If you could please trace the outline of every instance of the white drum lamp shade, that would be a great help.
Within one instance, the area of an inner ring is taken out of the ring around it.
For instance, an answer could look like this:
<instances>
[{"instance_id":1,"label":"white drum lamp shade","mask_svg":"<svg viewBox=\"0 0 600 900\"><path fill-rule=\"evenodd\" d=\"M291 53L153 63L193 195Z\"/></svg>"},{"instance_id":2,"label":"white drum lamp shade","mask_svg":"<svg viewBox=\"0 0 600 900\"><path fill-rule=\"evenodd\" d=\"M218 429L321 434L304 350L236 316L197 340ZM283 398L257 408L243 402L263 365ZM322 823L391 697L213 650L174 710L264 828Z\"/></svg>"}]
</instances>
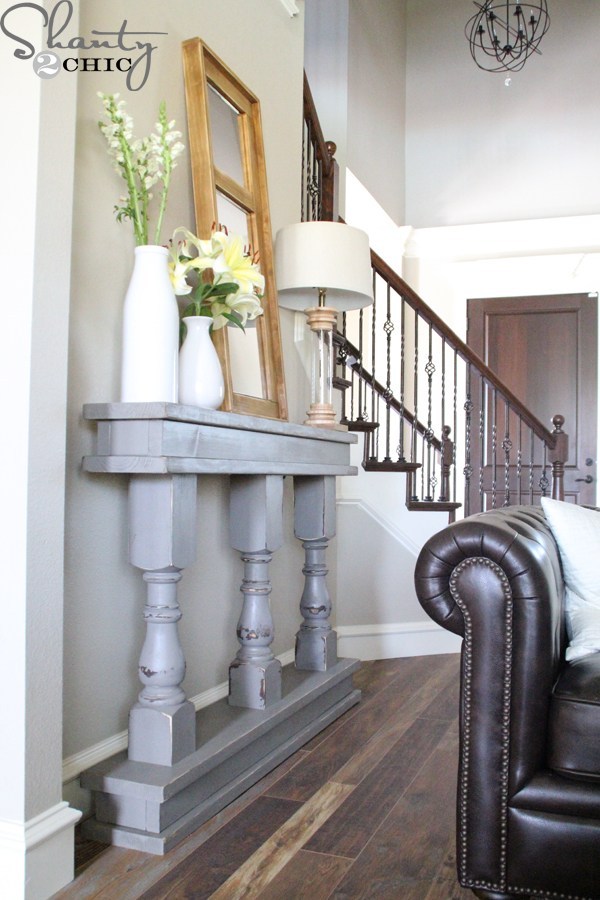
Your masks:
<instances>
[{"instance_id":1,"label":"white drum lamp shade","mask_svg":"<svg viewBox=\"0 0 600 900\"><path fill-rule=\"evenodd\" d=\"M368 234L344 223L322 222L305 222L283 227L276 236L275 253L276 280L280 306L305 313L313 336L311 384L311 404L306 424L329 428L339 428L332 402L333 374L333 331L337 313L362 308L373 303L372 271Z\"/></svg>"},{"instance_id":2,"label":"white drum lamp shade","mask_svg":"<svg viewBox=\"0 0 600 900\"><path fill-rule=\"evenodd\" d=\"M301 311L318 304L318 290L326 290L326 305L339 312L361 308L373 304L372 272L370 258L369 237L364 231L342 223L324 222L303 222L284 227L277 233L275 246L276 280L280 306Z\"/></svg>"}]
</instances>

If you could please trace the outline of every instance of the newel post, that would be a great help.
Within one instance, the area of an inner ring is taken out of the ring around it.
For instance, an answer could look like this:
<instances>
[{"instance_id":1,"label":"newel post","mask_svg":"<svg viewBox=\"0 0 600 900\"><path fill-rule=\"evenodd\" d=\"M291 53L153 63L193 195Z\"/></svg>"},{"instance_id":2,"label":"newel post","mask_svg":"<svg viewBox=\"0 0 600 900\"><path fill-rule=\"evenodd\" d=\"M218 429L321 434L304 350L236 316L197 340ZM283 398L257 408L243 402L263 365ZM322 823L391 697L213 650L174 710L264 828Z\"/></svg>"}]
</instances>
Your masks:
<instances>
[{"instance_id":1,"label":"newel post","mask_svg":"<svg viewBox=\"0 0 600 900\"><path fill-rule=\"evenodd\" d=\"M328 154L328 160L323 162L322 193L322 203L321 216L324 221L332 221L337 222L339 213L339 165L335 158L335 154L337 147L335 143L331 141L326 141L326 146Z\"/></svg>"},{"instance_id":2,"label":"newel post","mask_svg":"<svg viewBox=\"0 0 600 900\"><path fill-rule=\"evenodd\" d=\"M562 431L562 427L565 421L564 416L558 414L553 417L552 422L554 426L553 434L555 438L555 447L549 449L548 459L552 466L552 481L551 498L557 500L564 500L564 466L568 458L568 434Z\"/></svg>"},{"instance_id":3,"label":"newel post","mask_svg":"<svg viewBox=\"0 0 600 900\"><path fill-rule=\"evenodd\" d=\"M451 496L450 481L451 470L454 458L454 442L450 439L451 427L445 424L442 429L441 454L441 468L442 472L441 483L441 492L439 496L439 501L449 501Z\"/></svg>"}]
</instances>

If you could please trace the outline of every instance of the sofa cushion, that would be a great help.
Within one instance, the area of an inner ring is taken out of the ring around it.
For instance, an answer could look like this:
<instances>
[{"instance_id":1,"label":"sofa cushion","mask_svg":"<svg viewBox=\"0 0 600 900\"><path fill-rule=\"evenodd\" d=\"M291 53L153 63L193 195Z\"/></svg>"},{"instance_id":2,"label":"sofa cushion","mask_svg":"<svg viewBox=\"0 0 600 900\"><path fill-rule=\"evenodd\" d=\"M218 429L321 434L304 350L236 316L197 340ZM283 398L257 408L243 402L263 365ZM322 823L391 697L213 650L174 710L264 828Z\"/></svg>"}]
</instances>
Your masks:
<instances>
[{"instance_id":1,"label":"sofa cushion","mask_svg":"<svg viewBox=\"0 0 600 900\"><path fill-rule=\"evenodd\" d=\"M598 574L598 560L600 556L600 515L598 511L578 506L571 503L542 498L542 508L559 549L565 584L565 608L567 632L570 641L566 651L566 659L571 661L600 650L600 578Z\"/></svg>"},{"instance_id":2,"label":"sofa cushion","mask_svg":"<svg viewBox=\"0 0 600 900\"><path fill-rule=\"evenodd\" d=\"M600 651L563 666L554 689L550 709L548 752L548 764L550 769L562 775L586 781L600 781Z\"/></svg>"}]
</instances>

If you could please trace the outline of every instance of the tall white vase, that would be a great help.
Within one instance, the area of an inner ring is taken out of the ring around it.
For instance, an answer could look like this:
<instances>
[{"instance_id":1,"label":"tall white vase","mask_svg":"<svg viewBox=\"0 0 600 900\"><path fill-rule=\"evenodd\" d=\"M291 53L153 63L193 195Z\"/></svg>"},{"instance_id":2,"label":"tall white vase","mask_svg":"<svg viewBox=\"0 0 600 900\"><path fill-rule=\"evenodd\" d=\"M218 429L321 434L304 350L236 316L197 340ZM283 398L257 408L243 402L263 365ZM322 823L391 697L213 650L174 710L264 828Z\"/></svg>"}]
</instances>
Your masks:
<instances>
[{"instance_id":1,"label":"tall white vase","mask_svg":"<svg viewBox=\"0 0 600 900\"><path fill-rule=\"evenodd\" d=\"M168 252L166 248L154 245L136 246L134 268L124 302L122 329L121 402L147 402L158 401L177 402L178 394L179 319L178 308L168 272Z\"/></svg>"},{"instance_id":2,"label":"tall white vase","mask_svg":"<svg viewBox=\"0 0 600 900\"><path fill-rule=\"evenodd\" d=\"M179 403L212 409L220 407L224 398L224 380L218 355L211 339L209 330L213 320L207 316L190 316L182 319L188 329L180 352L179 365Z\"/></svg>"}]
</instances>

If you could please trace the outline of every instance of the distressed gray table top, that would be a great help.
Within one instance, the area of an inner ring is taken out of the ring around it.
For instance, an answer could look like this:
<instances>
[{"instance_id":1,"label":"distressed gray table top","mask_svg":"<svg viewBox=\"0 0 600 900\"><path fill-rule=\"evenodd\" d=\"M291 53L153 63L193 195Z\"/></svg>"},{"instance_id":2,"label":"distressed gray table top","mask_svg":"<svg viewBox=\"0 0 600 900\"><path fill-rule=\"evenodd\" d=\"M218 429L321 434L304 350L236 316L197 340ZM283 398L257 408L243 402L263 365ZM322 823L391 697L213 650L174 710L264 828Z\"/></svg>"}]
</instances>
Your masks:
<instances>
[{"instance_id":1,"label":"distressed gray table top","mask_svg":"<svg viewBox=\"0 0 600 900\"><path fill-rule=\"evenodd\" d=\"M350 445L358 440L356 435L346 432L187 406L173 403L156 402L152 403L109 403L85 404L83 414L85 419L97 422L96 454L84 457L83 468L89 472L141 474L271 474L294 475L356 475L356 467L350 466Z\"/></svg>"}]
</instances>

